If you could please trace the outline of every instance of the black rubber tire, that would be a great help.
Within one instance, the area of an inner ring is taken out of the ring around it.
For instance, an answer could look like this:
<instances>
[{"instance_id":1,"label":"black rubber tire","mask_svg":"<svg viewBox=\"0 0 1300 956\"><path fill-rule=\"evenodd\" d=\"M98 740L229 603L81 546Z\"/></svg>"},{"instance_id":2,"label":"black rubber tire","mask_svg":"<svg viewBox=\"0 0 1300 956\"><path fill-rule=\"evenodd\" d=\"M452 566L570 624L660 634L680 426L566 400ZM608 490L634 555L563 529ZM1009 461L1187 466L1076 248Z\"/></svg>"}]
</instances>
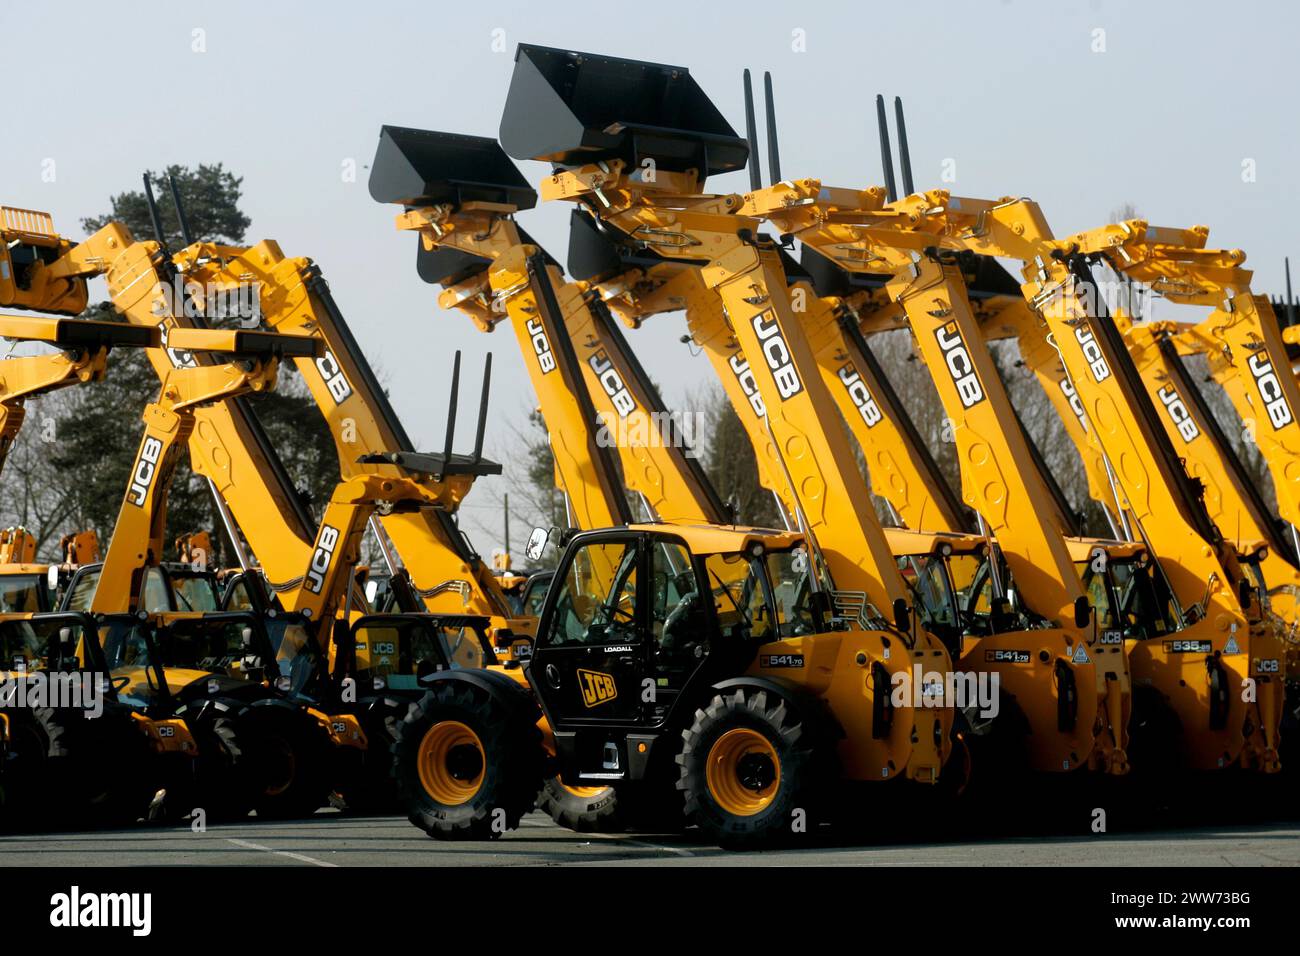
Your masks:
<instances>
[{"instance_id":1,"label":"black rubber tire","mask_svg":"<svg viewBox=\"0 0 1300 956\"><path fill-rule=\"evenodd\" d=\"M545 779L536 801L536 808L548 814L555 823L576 832L589 833L593 832L606 833L622 832L628 826L621 808L620 797L612 787L605 787L597 794L586 796L575 793L564 786L559 777L555 776Z\"/></svg>"},{"instance_id":2,"label":"black rubber tire","mask_svg":"<svg viewBox=\"0 0 1300 956\"><path fill-rule=\"evenodd\" d=\"M397 785L393 772L393 748L399 727L409 708L411 702L388 696L359 701L358 716L367 740L367 747L350 767L339 788L350 813L375 815L396 813L400 808Z\"/></svg>"},{"instance_id":3,"label":"black rubber tire","mask_svg":"<svg viewBox=\"0 0 1300 956\"><path fill-rule=\"evenodd\" d=\"M532 810L545 771L546 757L533 708L523 706L499 692L467 681L437 680L418 704L412 704L399 729L394 747L394 769L400 798L413 824L438 839L496 839L507 829L515 829L523 815ZM471 798L456 804L440 803L421 783L419 769L421 743L432 727L445 721L459 721L471 730L482 745L482 782Z\"/></svg>"},{"instance_id":4,"label":"black rubber tire","mask_svg":"<svg viewBox=\"0 0 1300 956\"><path fill-rule=\"evenodd\" d=\"M804 811L804 835L813 832L821 808L814 800L820 789L824 793L830 756L821 736L784 701L759 688L743 687L714 696L704 709L696 711L691 727L683 731L683 749L676 759L681 771L676 787L683 792L686 817L711 840L727 849L756 849L789 841L794 835L792 823L796 809ZM712 747L727 732L743 728L755 731L766 739L774 751L780 780L774 797L766 807L752 815L738 815L723 809L708 786L706 771Z\"/></svg>"},{"instance_id":5,"label":"black rubber tire","mask_svg":"<svg viewBox=\"0 0 1300 956\"><path fill-rule=\"evenodd\" d=\"M9 714L15 749L6 774L10 779L11 813L14 823L25 826L96 827L132 823L144 814L157 785L156 762L147 738L135 726L128 709L109 700L100 715L93 718L80 709L40 707Z\"/></svg>"},{"instance_id":6,"label":"black rubber tire","mask_svg":"<svg viewBox=\"0 0 1300 956\"><path fill-rule=\"evenodd\" d=\"M274 819L292 819L310 816L327 803L331 789L331 760L333 744L327 731L306 712L277 706L254 706L247 707L239 716L240 732L246 742L255 788L253 808L259 817Z\"/></svg>"},{"instance_id":7,"label":"black rubber tire","mask_svg":"<svg viewBox=\"0 0 1300 956\"><path fill-rule=\"evenodd\" d=\"M197 754L193 764L192 780L177 793L168 795L168 817L175 818L199 809L212 821L238 820L246 817L252 808L255 794L255 784L249 769L249 750L238 720L242 706L221 701L207 701L199 710L185 715L186 723L196 743Z\"/></svg>"}]
</instances>

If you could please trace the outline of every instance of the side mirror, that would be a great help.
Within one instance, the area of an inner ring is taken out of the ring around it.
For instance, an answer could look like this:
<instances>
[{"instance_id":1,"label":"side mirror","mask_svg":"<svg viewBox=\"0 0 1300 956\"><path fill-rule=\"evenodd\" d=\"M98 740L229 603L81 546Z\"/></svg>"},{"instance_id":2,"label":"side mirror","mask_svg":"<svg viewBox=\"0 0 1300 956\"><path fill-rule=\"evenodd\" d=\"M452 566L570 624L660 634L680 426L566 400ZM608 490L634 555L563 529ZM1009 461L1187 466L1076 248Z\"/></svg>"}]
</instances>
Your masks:
<instances>
[{"instance_id":1,"label":"side mirror","mask_svg":"<svg viewBox=\"0 0 1300 956\"><path fill-rule=\"evenodd\" d=\"M540 559L549 541L550 535L549 529L539 527L533 529L525 549L525 553L530 560L536 561Z\"/></svg>"},{"instance_id":2,"label":"side mirror","mask_svg":"<svg viewBox=\"0 0 1300 956\"><path fill-rule=\"evenodd\" d=\"M910 632L911 626L911 611L905 599L899 598L894 600L893 605L893 611L896 628L901 632L906 633Z\"/></svg>"},{"instance_id":3,"label":"side mirror","mask_svg":"<svg viewBox=\"0 0 1300 956\"><path fill-rule=\"evenodd\" d=\"M1076 628L1083 629L1088 627L1092 619L1092 608L1086 596L1081 595L1074 601L1074 619Z\"/></svg>"},{"instance_id":4,"label":"side mirror","mask_svg":"<svg viewBox=\"0 0 1300 956\"><path fill-rule=\"evenodd\" d=\"M1244 611L1249 611L1252 598L1255 593L1254 589L1249 580L1243 579L1238 583L1239 591L1239 601L1241 606Z\"/></svg>"},{"instance_id":5,"label":"side mirror","mask_svg":"<svg viewBox=\"0 0 1300 956\"><path fill-rule=\"evenodd\" d=\"M371 579L366 582L364 591L368 603L373 607L378 591L378 581Z\"/></svg>"}]
</instances>

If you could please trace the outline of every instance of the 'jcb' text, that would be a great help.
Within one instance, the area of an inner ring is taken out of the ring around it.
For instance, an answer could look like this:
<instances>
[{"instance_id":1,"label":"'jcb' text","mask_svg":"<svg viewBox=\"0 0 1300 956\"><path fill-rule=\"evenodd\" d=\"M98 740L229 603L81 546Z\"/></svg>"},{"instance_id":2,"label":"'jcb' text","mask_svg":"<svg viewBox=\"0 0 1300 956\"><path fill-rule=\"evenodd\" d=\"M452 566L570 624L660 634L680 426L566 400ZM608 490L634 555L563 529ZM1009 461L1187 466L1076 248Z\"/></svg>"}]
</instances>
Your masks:
<instances>
[{"instance_id":1,"label":"'jcb' text","mask_svg":"<svg viewBox=\"0 0 1300 956\"><path fill-rule=\"evenodd\" d=\"M610 702L617 697L617 690L613 677L606 673L582 669L578 669L577 674L584 704L589 708Z\"/></svg>"},{"instance_id":2,"label":"'jcb' text","mask_svg":"<svg viewBox=\"0 0 1300 956\"><path fill-rule=\"evenodd\" d=\"M1274 430L1280 429L1293 421L1292 411L1282 390L1280 382L1271 362L1265 353L1261 352L1249 356L1248 365L1252 374Z\"/></svg>"},{"instance_id":3,"label":"'jcb' text","mask_svg":"<svg viewBox=\"0 0 1300 956\"><path fill-rule=\"evenodd\" d=\"M526 329L537 357L540 370L544 375L556 369L556 362L545 329L539 319L530 319L526 324Z\"/></svg>"},{"instance_id":4,"label":"'jcb' text","mask_svg":"<svg viewBox=\"0 0 1300 956\"><path fill-rule=\"evenodd\" d=\"M838 376L866 425L870 428L882 420L882 415L877 404L858 371L850 361L838 370Z\"/></svg>"},{"instance_id":5,"label":"'jcb' text","mask_svg":"<svg viewBox=\"0 0 1300 956\"><path fill-rule=\"evenodd\" d=\"M162 447L161 441L152 437L146 437L143 441L137 462L133 470L126 500L132 505L142 507L147 497L150 486L156 474Z\"/></svg>"},{"instance_id":6,"label":"'jcb' text","mask_svg":"<svg viewBox=\"0 0 1300 956\"><path fill-rule=\"evenodd\" d=\"M324 354L315 360L315 364L336 404L340 404L352 395L352 390L335 357L330 351L326 350Z\"/></svg>"},{"instance_id":7,"label":"'jcb' text","mask_svg":"<svg viewBox=\"0 0 1300 956\"><path fill-rule=\"evenodd\" d=\"M944 357L947 368L955 384L959 398L964 408L969 408L981 402L985 397L982 386L976 373L968 350L955 322L949 322L936 331L935 335Z\"/></svg>"},{"instance_id":8,"label":"'jcb' text","mask_svg":"<svg viewBox=\"0 0 1300 956\"><path fill-rule=\"evenodd\" d=\"M621 418L625 418L636 409L636 403L623 381L619 373L615 368L603 348L590 357L588 363L597 377L603 389L612 401L614 409Z\"/></svg>"},{"instance_id":9,"label":"'jcb' text","mask_svg":"<svg viewBox=\"0 0 1300 956\"><path fill-rule=\"evenodd\" d=\"M317 545L313 553L305 583L306 588L312 593L320 594L323 588L326 574L328 570L336 548L339 535L338 529L328 525L323 525L319 536Z\"/></svg>"},{"instance_id":10,"label":"'jcb' text","mask_svg":"<svg viewBox=\"0 0 1300 956\"><path fill-rule=\"evenodd\" d=\"M758 418L763 418L766 414L764 402L758 388L756 380L751 368L744 356L738 351L729 358L728 365Z\"/></svg>"},{"instance_id":11,"label":"'jcb' text","mask_svg":"<svg viewBox=\"0 0 1300 956\"><path fill-rule=\"evenodd\" d=\"M1185 442L1189 443L1199 437L1199 429L1178 392L1172 386L1163 386L1158 390L1157 395L1167 410L1178 432Z\"/></svg>"},{"instance_id":12,"label":"'jcb' text","mask_svg":"<svg viewBox=\"0 0 1300 956\"><path fill-rule=\"evenodd\" d=\"M1074 331L1075 337L1082 349L1083 356L1089 367L1095 382L1100 383L1109 377L1111 373L1100 346L1097 342L1093 333L1086 325L1079 325Z\"/></svg>"},{"instance_id":13,"label":"'jcb' text","mask_svg":"<svg viewBox=\"0 0 1300 956\"><path fill-rule=\"evenodd\" d=\"M756 314L751 321L752 326L759 338L764 357L771 371L780 398L784 401L789 399L803 390L801 381L795 368L789 348L771 311Z\"/></svg>"}]
</instances>

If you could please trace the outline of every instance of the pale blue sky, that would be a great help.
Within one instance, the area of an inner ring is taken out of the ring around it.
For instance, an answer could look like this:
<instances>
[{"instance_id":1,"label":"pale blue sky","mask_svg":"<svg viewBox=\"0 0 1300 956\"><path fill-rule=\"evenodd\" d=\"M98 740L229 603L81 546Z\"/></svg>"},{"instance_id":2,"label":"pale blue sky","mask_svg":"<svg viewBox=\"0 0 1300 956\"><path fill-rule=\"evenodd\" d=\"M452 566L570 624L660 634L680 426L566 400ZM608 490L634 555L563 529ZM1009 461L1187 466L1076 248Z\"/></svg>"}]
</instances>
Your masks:
<instances>
[{"instance_id":1,"label":"pale blue sky","mask_svg":"<svg viewBox=\"0 0 1300 956\"><path fill-rule=\"evenodd\" d=\"M414 237L393 230L394 209L371 201L363 168L351 184L340 175L346 160L368 165L383 123L495 136L518 41L687 65L736 128L743 127L740 75L742 68L774 71L784 174L858 186L881 182L873 94L904 97L918 188L936 186L944 158L956 160L955 194L976 196L1026 195L1040 201L1058 235L1098 225L1126 200L1159 225L1210 224L1212 245L1246 248L1261 290L1281 291L1283 255L1300 252L1292 222L1300 215L1300 194L1292 168L1300 147L1294 119L1297 6L1280 2L1083 2L815 3L548 5L504 3L227 3L111 5L76 2L0 6L8 90L0 117L0 203L51 211L64 234L80 238L80 217L105 211L110 194L137 187L143 168L221 161L243 178L250 241L274 237L287 253L316 259L417 443L440 446L451 350L465 349L472 389L484 351L495 352L494 408L508 419L534 404L515 341L503 331L489 337L435 306L436 291L414 273ZM680 406L710 378L709 367L678 343L685 322L670 315L629 336L670 403ZM467 501L467 528L484 554L498 544L501 479L490 479ZM562 257L568 208L529 212L520 220L537 239ZM489 450L508 460L514 437L499 416L488 435ZM743 172L710 181L717 191L747 188ZM1255 160L1256 182L1242 182L1242 161ZM42 182L42 162L55 160L56 181ZM806 35L806 53L791 50L796 28ZM492 52L495 30L503 30L507 53ZM206 52L193 52L195 29L205 31ZM462 408L461 435L472 430L471 408ZM1105 30L1105 53L1092 52L1097 29ZM535 183L546 169L526 163L525 174Z\"/></svg>"}]
</instances>

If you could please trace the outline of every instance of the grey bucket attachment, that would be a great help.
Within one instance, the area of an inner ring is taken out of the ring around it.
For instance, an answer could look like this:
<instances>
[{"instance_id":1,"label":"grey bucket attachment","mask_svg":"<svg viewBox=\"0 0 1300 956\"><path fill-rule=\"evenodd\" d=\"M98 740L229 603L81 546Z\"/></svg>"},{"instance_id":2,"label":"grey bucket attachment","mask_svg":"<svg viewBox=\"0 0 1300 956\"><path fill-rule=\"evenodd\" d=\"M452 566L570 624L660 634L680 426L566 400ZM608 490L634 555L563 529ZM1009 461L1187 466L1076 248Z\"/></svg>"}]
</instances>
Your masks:
<instances>
[{"instance_id":1,"label":"grey bucket attachment","mask_svg":"<svg viewBox=\"0 0 1300 956\"><path fill-rule=\"evenodd\" d=\"M748 142L737 134L685 68L520 44L500 128L500 142L508 154L517 159L534 159L568 167L619 158L634 166L651 157L658 168L671 171L698 169L702 178L744 168L748 157Z\"/></svg>"},{"instance_id":2,"label":"grey bucket attachment","mask_svg":"<svg viewBox=\"0 0 1300 956\"><path fill-rule=\"evenodd\" d=\"M376 201L412 207L447 203L459 205L473 200L511 204L520 210L532 209L537 200L536 193L494 139L383 125L369 180L369 192Z\"/></svg>"}]
</instances>

